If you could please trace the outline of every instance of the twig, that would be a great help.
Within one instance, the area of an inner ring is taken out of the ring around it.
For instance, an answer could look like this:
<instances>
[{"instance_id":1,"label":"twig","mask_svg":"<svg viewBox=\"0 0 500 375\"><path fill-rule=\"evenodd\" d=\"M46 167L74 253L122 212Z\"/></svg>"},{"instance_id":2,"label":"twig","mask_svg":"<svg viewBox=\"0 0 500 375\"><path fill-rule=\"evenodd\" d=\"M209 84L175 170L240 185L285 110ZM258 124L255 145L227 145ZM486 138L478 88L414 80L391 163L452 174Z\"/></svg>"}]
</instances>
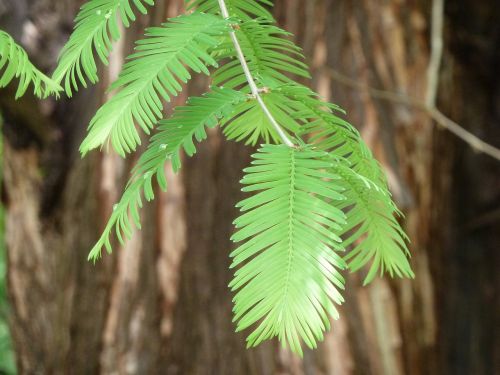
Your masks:
<instances>
[{"instance_id":1,"label":"twig","mask_svg":"<svg viewBox=\"0 0 500 375\"><path fill-rule=\"evenodd\" d=\"M486 154L500 161L500 149L497 148L485 142L465 129L457 123L447 117L437 108L430 108L424 103L411 97L393 92L368 87L332 69L327 69L328 73L332 79L346 86L360 90L367 90L370 95L375 98L401 104L424 112L441 127L449 131L456 136L464 141L476 151Z\"/></svg>"},{"instance_id":2,"label":"twig","mask_svg":"<svg viewBox=\"0 0 500 375\"><path fill-rule=\"evenodd\" d=\"M431 51L430 60L427 72L427 90L425 99L425 103L428 108L435 108L439 85L439 74L441 66L443 51L443 36L444 14L444 0L433 0L432 6L431 25Z\"/></svg>"},{"instance_id":3,"label":"twig","mask_svg":"<svg viewBox=\"0 0 500 375\"><path fill-rule=\"evenodd\" d=\"M251 73L241 47L234 30L230 30L231 39L235 48L239 60L244 72L252 94L256 99L266 116L269 120L281 139L283 143L289 147L295 147L295 145L289 138L282 128L277 122L269 110L262 98L259 90ZM230 16L225 1L226 0L218 0L222 16L227 20Z\"/></svg>"}]
</instances>

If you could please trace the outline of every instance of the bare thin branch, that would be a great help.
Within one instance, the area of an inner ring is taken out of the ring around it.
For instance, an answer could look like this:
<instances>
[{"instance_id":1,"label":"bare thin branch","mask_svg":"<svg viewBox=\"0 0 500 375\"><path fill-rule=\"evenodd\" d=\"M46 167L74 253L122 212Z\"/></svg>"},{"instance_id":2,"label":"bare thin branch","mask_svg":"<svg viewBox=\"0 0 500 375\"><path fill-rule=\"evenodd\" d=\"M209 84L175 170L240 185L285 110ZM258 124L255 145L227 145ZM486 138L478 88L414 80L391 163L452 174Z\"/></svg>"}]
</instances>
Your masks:
<instances>
[{"instance_id":1,"label":"bare thin branch","mask_svg":"<svg viewBox=\"0 0 500 375\"><path fill-rule=\"evenodd\" d=\"M439 76L442 60L444 42L443 41L444 9L445 0L433 0L432 6L431 25L431 38L430 42L431 46L431 51L430 60L427 72L427 89L425 103L428 108L435 108L439 85Z\"/></svg>"},{"instance_id":2,"label":"bare thin branch","mask_svg":"<svg viewBox=\"0 0 500 375\"><path fill-rule=\"evenodd\" d=\"M449 131L456 136L464 141L476 151L486 154L500 161L500 149L497 148L485 142L465 129L460 125L447 117L437 108L430 108L424 103L407 95L399 94L394 92L367 87L343 74L332 69L328 69L328 73L332 79L346 86L359 90L367 90L370 95L375 98L415 108L426 113L429 117L435 121L437 125Z\"/></svg>"}]
</instances>

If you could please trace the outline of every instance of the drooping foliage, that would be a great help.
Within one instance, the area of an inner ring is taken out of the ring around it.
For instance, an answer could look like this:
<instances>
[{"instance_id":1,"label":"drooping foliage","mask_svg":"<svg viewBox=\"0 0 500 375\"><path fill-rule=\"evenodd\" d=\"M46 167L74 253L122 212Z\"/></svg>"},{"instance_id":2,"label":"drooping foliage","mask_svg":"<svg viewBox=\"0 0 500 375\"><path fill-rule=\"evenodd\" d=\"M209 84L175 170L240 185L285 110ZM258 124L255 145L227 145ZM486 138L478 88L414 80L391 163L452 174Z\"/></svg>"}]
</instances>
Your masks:
<instances>
[{"instance_id":1,"label":"drooping foliage","mask_svg":"<svg viewBox=\"0 0 500 375\"><path fill-rule=\"evenodd\" d=\"M148 134L153 126L162 116L163 100L169 101L172 96L176 96L182 89L181 83L186 83L191 77L188 67L195 72L209 74L207 66L217 66L217 62L210 54L210 49L218 45L220 36L227 30L227 22L221 18L207 14L195 13L173 19L159 27L149 28L146 32L146 38L137 42L136 51L129 58L117 80L111 85L110 90L118 90L117 94L101 107L89 125L89 132L80 149L83 154L110 141L114 149L121 155L134 150L141 141L135 126L135 122Z\"/></svg>"},{"instance_id":2,"label":"drooping foliage","mask_svg":"<svg viewBox=\"0 0 500 375\"><path fill-rule=\"evenodd\" d=\"M261 18L273 21L274 19L269 9L274 3L270 0L227 0L226 3L228 9L231 16L241 20L247 20L257 18ZM220 7L217 0L185 0L186 7L188 11L197 10L195 11L221 15Z\"/></svg>"},{"instance_id":3,"label":"drooping foliage","mask_svg":"<svg viewBox=\"0 0 500 375\"><path fill-rule=\"evenodd\" d=\"M343 246L347 248L352 245L354 246L346 257L351 271L358 271L364 266L372 262L365 280L365 284L371 282L379 271L381 275L387 271L391 276L408 277L412 278L414 276L407 258L409 251L406 243L407 237L397 220L394 214L400 215L399 211L393 202L389 193L384 185L380 186L351 168L339 163L335 169L342 178L340 184L345 190L346 201L338 207L346 211L347 219L347 225L340 231L344 239Z\"/></svg>"},{"instance_id":4,"label":"drooping foliage","mask_svg":"<svg viewBox=\"0 0 500 375\"><path fill-rule=\"evenodd\" d=\"M137 13L147 14L147 5L152 6L155 0L90 0L83 5L75 20L75 28L68 42L64 47L60 55L58 65L53 75L53 79L59 83L64 82L64 87L68 96L72 96L74 91L78 91L79 84L87 88L87 81L94 83L98 82L97 66L94 52L104 64L108 65L108 56L112 48L112 44L120 38L120 23L126 27L130 26L131 22L135 21Z\"/></svg>"},{"instance_id":5,"label":"drooping foliage","mask_svg":"<svg viewBox=\"0 0 500 375\"><path fill-rule=\"evenodd\" d=\"M300 49L288 38L290 34L276 26L273 22L265 18L258 18L245 21L238 24L236 34L244 51L247 62L254 79L261 83L287 83L292 81L286 73L309 78L308 66L302 61L303 57ZM246 79L231 43L227 41L225 45L220 46L221 56L232 59L214 73L213 78L214 84L227 86L233 88L240 87L247 84Z\"/></svg>"},{"instance_id":6,"label":"drooping foliage","mask_svg":"<svg viewBox=\"0 0 500 375\"><path fill-rule=\"evenodd\" d=\"M15 96L16 99L24 95L31 84L33 91L36 96L40 98L44 98L50 95L58 95L61 90L58 84L46 76L31 63L25 50L15 42L13 38L6 32L0 30L0 88L5 88L15 77L19 81Z\"/></svg>"},{"instance_id":7,"label":"drooping foliage","mask_svg":"<svg viewBox=\"0 0 500 375\"><path fill-rule=\"evenodd\" d=\"M211 91L201 97L190 98L185 106L178 107L170 118L161 121L157 133L152 137L149 147L141 156L133 172L130 180L121 199L114 207L113 212L101 237L90 253L89 259L96 261L101 255L101 251L104 246L111 253L111 245L110 238L111 232L115 229L119 241L123 243L125 237L130 238L132 234L132 224L141 229L139 209L143 206L143 197L148 201L154 199L153 181L155 178L162 190L166 192L167 186L165 171L166 162L170 162L175 173L181 169L181 153L182 149L189 156L193 156L197 152L193 139L200 142L207 138L206 129L216 127L221 118L229 117L238 103L246 99L245 95L238 91L213 87Z\"/></svg>"},{"instance_id":8,"label":"drooping foliage","mask_svg":"<svg viewBox=\"0 0 500 375\"><path fill-rule=\"evenodd\" d=\"M118 78L109 88L112 98L101 107L90 123L88 133L80 148L82 154L106 146L123 156L137 149L144 134L154 132L147 147L140 156L121 199L115 206L101 237L90 253L89 260L98 261L104 248L111 253L113 231L122 243L141 227L140 207L155 197L153 183L157 183L164 192L167 188L166 168L180 169L183 155L190 157L196 153L195 143L207 139L207 130L219 126L227 139L254 146L261 144L241 182L247 197L237 205L242 214L234 221L236 231L232 239L238 246L231 254L234 277L230 284L234 297L234 319L238 331L253 328L247 340L250 348L276 336L296 353L302 354L302 343L313 349L329 328L331 318L338 318L337 305L342 304L343 270L365 272L365 284L385 273L400 277L414 277L409 262L408 240L398 220L401 214L392 199L384 173L356 129L345 120L345 114L338 106L324 101L309 88L296 81L310 76L300 48L293 43L290 34L278 27L270 11L270 0L188 0L186 6L187 12L156 27L148 28L144 39L138 41L134 52L127 60ZM69 97L80 87L97 81L97 58L106 64L112 45L120 36L120 22L127 28L139 13L145 13L154 0L89 0L77 16L75 30L62 52L54 77L56 82L62 82ZM165 117L164 103L182 91L184 83L199 72L211 77L210 90L202 96L190 98L186 105L175 108L171 116ZM22 94L31 81L40 95L58 91L36 73L20 74ZM18 65L7 69L1 82L14 76Z\"/></svg>"},{"instance_id":9,"label":"drooping foliage","mask_svg":"<svg viewBox=\"0 0 500 375\"><path fill-rule=\"evenodd\" d=\"M339 316L334 304L339 304L344 300L338 290L344 288L344 280L338 270L346 268L344 262L337 252L342 249L341 240L336 233L346 224L344 212L333 202L345 201L339 181L340 177L333 172L331 156L327 153L308 147L294 149L281 145L265 145L255 154L252 166L244 170L243 191L257 193L238 204L243 214L234 222L237 230L232 239L237 242L244 242L230 255L233 259L232 267L238 268L230 287L236 292L234 311L239 331L257 324L257 329L248 337L248 346L254 346L271 337L278 336L283 343L288 343L294 352L301 353L301 339L311 348L315 348L317 340L322 340L324 331L330 326L329 317Z\"/></svg>"}]
</instances>

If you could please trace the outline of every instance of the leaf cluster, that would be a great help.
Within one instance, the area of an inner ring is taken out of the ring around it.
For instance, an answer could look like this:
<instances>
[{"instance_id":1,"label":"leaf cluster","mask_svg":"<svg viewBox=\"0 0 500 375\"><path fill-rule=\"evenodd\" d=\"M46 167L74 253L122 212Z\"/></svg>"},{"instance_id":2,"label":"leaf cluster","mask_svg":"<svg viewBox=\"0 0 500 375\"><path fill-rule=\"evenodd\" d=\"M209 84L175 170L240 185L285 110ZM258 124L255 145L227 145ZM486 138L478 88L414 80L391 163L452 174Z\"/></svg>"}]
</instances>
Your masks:
<instances>
[{"instance_id":1,"label":"leaf cluster","mask_svg":"<svg viewBox=\"0 0 500 375\"><path fill-rule=\"evenodd\" d=\"M118 78L108 89L115 94L98 111L90 123L87 135L80 148L83 155L99 147L109 147L122 156L136 150L141 143L142 133L148 135L156 128L145 151L141 154L121 199L116 205L101 237L90 253L89 260L99 260L103 248L111 252L113 231L122 244L141 223L140 207L155 197L154 183L167 190L166 168L180 171L183 155L194 156L197 143L207 139L207 129L219 126L227 139L253 145L262 144L241 182L248 196L237 205L242 214L234 221L236 231L232 239L239 246L230 254L235 277L229 285L234 294L234 318L238 330L255 328L248 338L249 347L275 336L297 353L302 354L302 342L314 349L330 325L330 318L338 318L337 306L343 302L344 279L341 270L366 270L365 283L386 272L392 276L414 277L409 262L408 240L397 219L402 215L393 201L382 169L354 127L345 120L343 111L336 105L324 102L316 93L295 80L310 77L301 49L293 43L290 34L278 27L270 12L271 0L226 0L230 18L221 17L219 0L186 0L187 12L156 27L148 28L125 63ZM30 65L25 54L5 34L0 34L2 59L0 67L9 62L0 83L8 82L15 76L20 78L19 96L31 82L40 96L56 92L60 82L68 96L89 83L97 82L98 60L107 65L113 43L120 38L120 23L126 27L154 4L154 0L90 0L79 10L74 31L62 52L52 82ZM164 104L180 93L193 74L205 74L211 78L210 90L202 96L190 98L185 105L177 107L169 117L164 116ZM296 146L282 145L273 120ZM236 46L240 48L251 75L245 73ZM260 89L257 94L250 84L253 80Z\"/></svg>"},{"instance_id":2,"label":"leaf cluster","mask_svg":"<svg viewBox=\"0 0 500 375\"><path fill-rule=\"evenodd\" d=\"M58 95L61 89L58 84L46 76L31 63L26 52L22 47L18 45L10 35L4 31L0 30L0 88L4 88L15 78L19 80L17 90L15 95L16 99L24 95L30 85L33 87L34 94L40 98L44 98L50 95Z\"/></svg>"}]
</instances>

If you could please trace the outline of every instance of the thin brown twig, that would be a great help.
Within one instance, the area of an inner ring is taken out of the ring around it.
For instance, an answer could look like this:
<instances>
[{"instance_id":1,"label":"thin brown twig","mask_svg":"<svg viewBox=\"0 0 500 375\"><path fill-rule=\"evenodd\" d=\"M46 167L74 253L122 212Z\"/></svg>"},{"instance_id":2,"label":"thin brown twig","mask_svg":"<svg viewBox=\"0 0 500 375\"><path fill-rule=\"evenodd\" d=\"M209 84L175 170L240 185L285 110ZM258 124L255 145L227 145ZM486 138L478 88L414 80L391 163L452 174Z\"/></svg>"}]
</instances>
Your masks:
<instances>
[{"instance_id":1,"label":"thin brown twig","mask_svg":"<svg viewBox=\"0 0 500 375\"><path fill-rule=\"evenodd\" d=\"M444 14L445 0L433 0L432 4L431 27L431 39L430 41L431 51L427 73L427 90L425 99L425 103L428 108L435 108L439 85L439 74L442 62L444 41L443 40L444 18Z\"/></svg>"},{"instance_id":2,"label":"thin brown twig","mask_svg":"<svg viewBox=\"0 0 500 375\"><path fill-rule=\"evenodd\" d=\"M359 90L367 90L371 97L411 107L424 112L435 121L437 125L449 131L472 147L473 150L486 154L500 161L500 150L492 145L485 142L465 129L457 123L446 116L437 108L429 107L423 102L406 95L384 90L368 87L343 74L332 69L328 69L327 72L330 77L336 81L346 86Z\"/></svg>"}]
</instances>

